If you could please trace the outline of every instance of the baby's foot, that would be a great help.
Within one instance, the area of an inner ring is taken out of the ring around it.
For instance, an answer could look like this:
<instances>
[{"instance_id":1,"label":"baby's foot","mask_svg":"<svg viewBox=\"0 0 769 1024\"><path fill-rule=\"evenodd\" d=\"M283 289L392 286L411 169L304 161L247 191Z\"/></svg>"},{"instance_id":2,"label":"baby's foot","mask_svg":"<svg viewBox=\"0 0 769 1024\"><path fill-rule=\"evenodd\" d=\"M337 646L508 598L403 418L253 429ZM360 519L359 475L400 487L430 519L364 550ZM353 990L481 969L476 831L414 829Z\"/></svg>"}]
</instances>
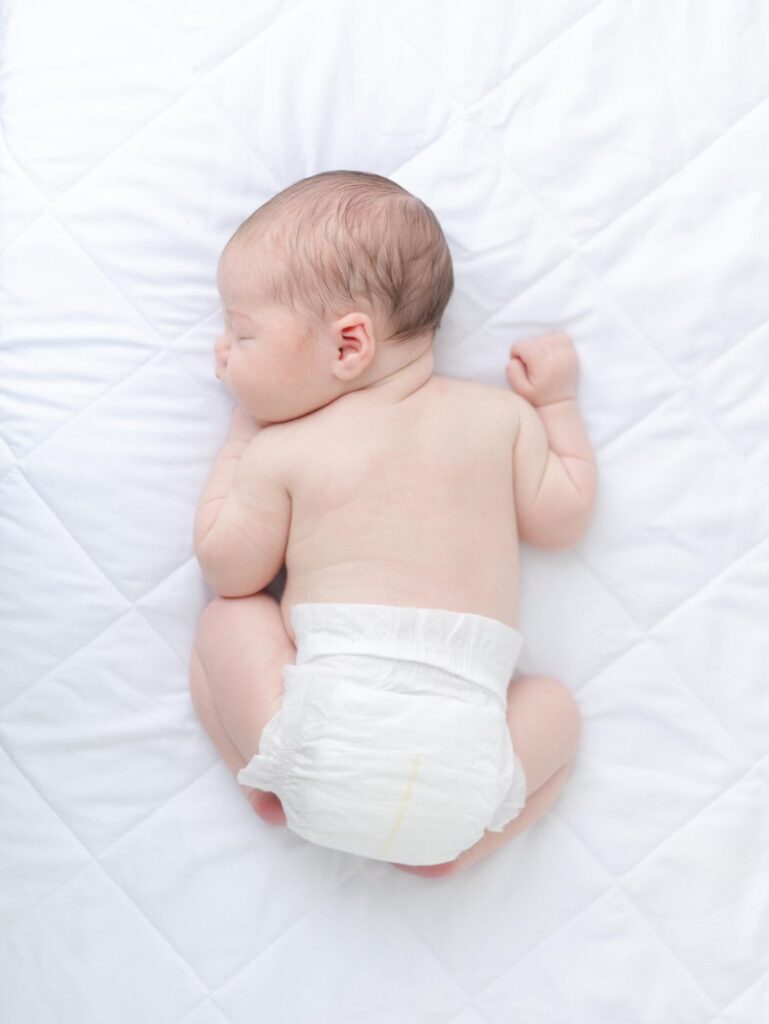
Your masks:
<instances>
[{"instance_id":1,"label":"baby's foot","mask_svg":"<svg viewBox=\"0 0 769 1024\"><path fill-rule=\"evenodd\" d=\"M424 877L433 878L444 877L453 873L458 869L457 860L434 865L417 866L397 864L392 862L395 867L403 871Z\"/></svg>"},{"instance_id":2,"label":"baby's foot","mask_svg":"<svg viewBox=\"0 0 769 1024\"><path fill-rule=\"evenodd\" d=\"M274 793L260 790L254 788L248 796L249 801L260 818L270 824L286 826L286 816L279 798Z\"/></svg>"}]
</instances>

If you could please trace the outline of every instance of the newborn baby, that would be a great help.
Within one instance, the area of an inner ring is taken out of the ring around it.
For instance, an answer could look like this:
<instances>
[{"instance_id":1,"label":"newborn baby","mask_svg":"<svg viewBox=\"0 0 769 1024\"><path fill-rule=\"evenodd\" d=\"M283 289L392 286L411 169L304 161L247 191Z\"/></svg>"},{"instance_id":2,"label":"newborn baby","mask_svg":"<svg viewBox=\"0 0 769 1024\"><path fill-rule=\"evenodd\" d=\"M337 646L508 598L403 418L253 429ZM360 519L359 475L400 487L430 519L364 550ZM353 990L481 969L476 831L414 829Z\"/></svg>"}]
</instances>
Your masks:
<instances>
[{"instance_id":1,"label":"newborn baby","mask_svg":"<svg viewBox=\"0 0 769 1024\"><path fill-rule=\"evenodd\" d=\"M454 287L451 255L437 218L425 204L386 177L342 170L302 179L257 209L236 231L221 254L217 276L226 327L215 346L216 372L237 402L228 439L214 465L197 506L194 547L206 582L217 595L200 620L190 663L193 706L218 750L264 821L286 826L313 843L379 860L433 878L479 861L536 820L552 805L570 771L579 736L579 713L568 688L548 676L511 677L523 642L518 626L518 541L553 550L576 544L588 525L596 496L596 463L576 402L578 360L568 336L557 332L512 344L506 371L511 390L433 374L435 336ZM268 592L285 563L285 586L279 601Z\"/></svg>"}]
</instances>

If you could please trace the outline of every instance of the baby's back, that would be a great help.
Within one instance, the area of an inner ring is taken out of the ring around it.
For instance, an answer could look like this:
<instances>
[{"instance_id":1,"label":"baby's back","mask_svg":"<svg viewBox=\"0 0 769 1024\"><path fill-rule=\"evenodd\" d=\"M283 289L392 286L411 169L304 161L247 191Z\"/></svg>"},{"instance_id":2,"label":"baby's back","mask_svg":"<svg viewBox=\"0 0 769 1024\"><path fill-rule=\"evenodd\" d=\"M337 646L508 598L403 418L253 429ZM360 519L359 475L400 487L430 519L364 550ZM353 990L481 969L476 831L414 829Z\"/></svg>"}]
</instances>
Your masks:
<instances>
[{"instance_id":1,"label":"baby's back","mask_svg":"<svg viewBox=\"0 0 769 1024\"><path fill-rule=\"evenodd\" d=\"M422 388L395 404L378 404L353 393L301 419L268 427L274 442L282 448L285 482L293 503L286 555L287 579L281 603L286 630L294 641L289 614L290 606L304 602L349 602L416 606L475 612L518 627L518 548L513 489L513 450L516 422L509 393L477 383L434 376Z\"/></svg>"}]
</instances>

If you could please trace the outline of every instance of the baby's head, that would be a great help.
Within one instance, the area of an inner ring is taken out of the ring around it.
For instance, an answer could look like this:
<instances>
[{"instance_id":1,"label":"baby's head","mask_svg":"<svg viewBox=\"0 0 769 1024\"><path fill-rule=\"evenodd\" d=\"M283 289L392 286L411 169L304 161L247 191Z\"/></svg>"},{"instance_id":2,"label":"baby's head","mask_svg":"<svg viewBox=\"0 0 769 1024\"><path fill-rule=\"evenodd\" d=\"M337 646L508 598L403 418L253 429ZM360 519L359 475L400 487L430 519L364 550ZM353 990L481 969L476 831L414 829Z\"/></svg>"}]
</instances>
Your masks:
<instances>
[{"instance_id":1,"label":"baby's head","mask_svg":"<svg viewBox=\"0 0 769 1024\"><path fill-rule=\"evenodd\" d=\"M433 340L454 287L451 254L436 216L425 204L391 180L375 174L344 170L324 172L301 180L274 196L246 219L226 243L216 275L225 317L225 331L219 343L226 356L225 382L242 409L262 424L287 421L306 414L349 392L363 389L415 359Z\"/></svg>"}]
</instances>

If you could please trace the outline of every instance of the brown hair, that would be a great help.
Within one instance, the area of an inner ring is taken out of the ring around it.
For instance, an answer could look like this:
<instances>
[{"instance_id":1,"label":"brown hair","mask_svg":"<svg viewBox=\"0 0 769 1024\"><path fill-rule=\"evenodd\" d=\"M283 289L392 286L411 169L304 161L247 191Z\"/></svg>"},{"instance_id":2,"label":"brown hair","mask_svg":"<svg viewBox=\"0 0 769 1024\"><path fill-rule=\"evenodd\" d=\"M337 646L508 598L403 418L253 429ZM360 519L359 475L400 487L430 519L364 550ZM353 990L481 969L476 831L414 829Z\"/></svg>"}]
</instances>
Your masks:
<instances>
[{"instance_id":1,"label":"brown hair","mask_svg":"<svg viewBox=\"0 0 769 1024\"><path fill-rule=\"evenodd\" d=\"M260 262L260 294L269 301L289 307L295 315L306 315L318 324L361 306L375 318L381 316L385 339L407 340L429 331L436 332L454 287L452 257L438 220L428 206L389 178L359 171L339 170L323 172L297 181L260 206L240 226L225 246L225 251L240 243L268 241L264 260Z\"/></svg>"}]
</instances>

